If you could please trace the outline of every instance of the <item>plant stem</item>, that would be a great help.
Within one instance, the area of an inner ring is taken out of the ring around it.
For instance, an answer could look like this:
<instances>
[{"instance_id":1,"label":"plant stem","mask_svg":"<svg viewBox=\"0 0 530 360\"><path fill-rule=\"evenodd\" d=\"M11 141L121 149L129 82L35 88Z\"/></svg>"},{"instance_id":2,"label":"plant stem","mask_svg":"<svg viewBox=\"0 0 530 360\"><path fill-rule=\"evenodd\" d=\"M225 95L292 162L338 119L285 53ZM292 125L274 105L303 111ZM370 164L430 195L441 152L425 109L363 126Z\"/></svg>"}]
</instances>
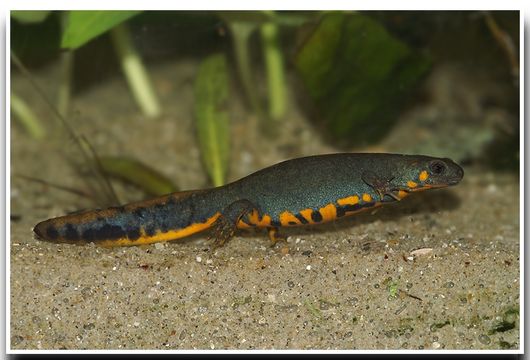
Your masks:
<instances>
[{"instance_id":1,"label":"plant stem","mask_svg":"<svg viewBox=\"0 0 530 360\"><path fill-rule=\"evenodd\" d=\"M142 112L148 117L152 118L160 115L161 111L157 96L152 86L147 72L138 53L135 48L130 36L129 31L125 24L121 24L111 30L111 36L121 64L121 66L133 95Z\"/></svg>"},{"instance_id":2,"label":"plant stem","mask_svg":"<svg viewBox=\"0 0 530 360\"><path fill-rule=\"evenodd\" d=\"M71 97L73 68L74 64L74 49L65 49L61 54L60 60L61 64L60 72L59 87L57 97L57 111L65 118L67 118L69 113ZM63 35L68 23L69 12L62 12L60 17L61 29Z\"/></svg>"},{"instance_id":3,"label":"plant stem","mask_svg":"<svg viewBox=\"0 0 530 360\"><path fill-rule=\"evenodd\" d=\"M13 113L32 137L36 139L41 139L45 137L46 131L41 125L36 116L27 104L18 96L12 92L10 102L11 109Z\"/></svg>"},{"instance_id":4,"label":"plant stem","mask_svg":"<svg viewBox=\"0 0 530 360\"><path fill-rule=\"evenodd\" d=\"M279 45L278 36L278 25L271 21L261 25L260 30L263 46L265 65L267 77L269 109L269 117L275 121L279 120L284 116L287 102L283 56Z\"/></svg>"},{"instance_id":5,"label":"plant stem","mask_svg":"<svg viewBox=\"0 0 530 360\"><path fill-rule=\"evenodd\" d=\"M260 105L257 93L255 89L255 82L252 76L252 70L250 62L250 57L248 43L248 39L256 27L254 24L235 21L228 22L233 38L235 55L241 80L245 91L251 106L255 113L261 118L263 117L263 112Z\"/></svg>"},{"instance_id":6,"label":"plant stem","mask_svg":"<svg viewBox=\"0 0 530 360\"><path fill-rule=\"evenodd\" d=\"M57 102L57 106L59 113L66 118L68 115L70 107L71 93L71 89L72 77L74 62L74 54L73 50L65 50L61 55L61 76L58 94Z\"/></svg>"}]
</instances>

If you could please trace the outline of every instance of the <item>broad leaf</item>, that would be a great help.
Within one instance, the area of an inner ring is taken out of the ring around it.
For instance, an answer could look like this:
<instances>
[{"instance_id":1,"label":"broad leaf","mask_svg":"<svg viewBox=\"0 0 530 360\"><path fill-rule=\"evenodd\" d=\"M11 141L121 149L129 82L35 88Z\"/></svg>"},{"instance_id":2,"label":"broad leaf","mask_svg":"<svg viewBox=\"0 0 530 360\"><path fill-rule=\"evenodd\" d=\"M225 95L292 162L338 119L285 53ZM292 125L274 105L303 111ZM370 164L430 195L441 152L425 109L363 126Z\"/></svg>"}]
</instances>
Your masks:
<instances>
[{"instance_id":1,"label":"broad leaf","mask_svg":"<svg viewBox=\"0 0 530 360\"><path fill-rule=\"evenodd\" d=\"M66 26L62 37L61 46L63 48L75 49L85 44L96 37L102 34L135 15L141 11L70 11L66 22Z\"/></svg>"}]
</instances>

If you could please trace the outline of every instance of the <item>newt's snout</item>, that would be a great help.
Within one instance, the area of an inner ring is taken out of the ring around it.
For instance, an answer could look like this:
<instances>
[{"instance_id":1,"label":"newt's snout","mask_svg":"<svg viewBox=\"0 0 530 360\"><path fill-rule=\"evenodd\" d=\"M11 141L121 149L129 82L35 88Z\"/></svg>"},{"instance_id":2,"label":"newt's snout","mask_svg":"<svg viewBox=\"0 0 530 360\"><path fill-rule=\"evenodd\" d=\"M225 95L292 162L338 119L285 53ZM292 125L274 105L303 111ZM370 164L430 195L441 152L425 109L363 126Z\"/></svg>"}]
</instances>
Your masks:
<instances>
[{"instance_id":1,"label":"newt's snout","mask_svg":"<svg viewBox=\"0 0 530 360\"><path fill-rule=\"evenodd\" d=\"M464 175L464 171L463 168L451 160L447 159L445 159L448 164L448 169L446 177L447 181L446 179L448 185L455 185L459 183L462 179Z\"/></svg>"},{"instance_id":2,"label":"newt's snout","mask_svg":"<svg viewBox=\"0 0 530 360\"><path fill-rule=\"evenodd\" d=\"M448 184L451 185L455 185L457 184L463 179L464 173L463 169L459 166L455 164L458 168L455 171L455 173L453 177L448 180Z\"/></svg>"}]
</instances>

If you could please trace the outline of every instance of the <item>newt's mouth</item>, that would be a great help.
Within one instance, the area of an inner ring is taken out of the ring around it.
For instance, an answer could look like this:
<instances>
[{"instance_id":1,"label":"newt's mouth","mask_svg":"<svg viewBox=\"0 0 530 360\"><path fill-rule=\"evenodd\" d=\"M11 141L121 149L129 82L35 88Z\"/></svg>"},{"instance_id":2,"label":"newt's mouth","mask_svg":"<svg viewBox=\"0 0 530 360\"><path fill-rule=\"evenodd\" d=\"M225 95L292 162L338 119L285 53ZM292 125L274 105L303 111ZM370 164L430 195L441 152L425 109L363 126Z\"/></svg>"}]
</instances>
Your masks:
<instances>
[{"instance_id":1,"label":"newt's mouth","mask_svg":"<svg viewBox=\"0 0 530 360\"><path fill-rule=\"evenodd\" d=\"M459 174L458 174L454 177L447 179L447 181L443 183L433 184L420 184L418 187L412 188L407 189L406 191L413 192L431 189L443 188L456 185L462 180L463 176L463 172Z\"/></svg>"},{"instance_id":2,"label":"newt's mouth","mask_svg":"<svg viewBox=\"0 0 530 360\"><path fill-rule=\"evenodd\" d=\"M450 177L448 176L442 179L437 179L427 180L427 182L422 182L408 181L406 187L399 190L412 193L425 190L443 188L456 185L462 180L463 176L463 170L459 168L459 171L457 171ZM431 183L431 181L434 182L436 183Z\"/></svg>"},{"instance_id":3,"label":"newt's mouth","mask_svg":"<svg viewBox=\"0 0 530 360\"><path fill-rule=\"evenodd\" d=\"M447 182L447 186L452 186L457 184L461 181L462 177L458 178L451 179Z\"/></svg>"},{"instance_id":4,"label":"newt's mouth","mask_svg":"<svg viewBox=\"0 0 530 360\"><path fill-rule=\"evenodd\" d=\"M405 191L409 192L417 192L432 189L444 188L454 184L445 183L443 184L426 184L419 186L415 188L410 188Z\"/></svg>"},{"instance_id":5,"label":"newt's mouth","mask_svg":"<svg viewBox=\"0 0 530 360\"><path fill-rule=\"evenodd\" d=\"M447 180L445 186L452 186L458 184L463 178L463 171L460 171L455 175Z\"/></svg>"}]
</instances>

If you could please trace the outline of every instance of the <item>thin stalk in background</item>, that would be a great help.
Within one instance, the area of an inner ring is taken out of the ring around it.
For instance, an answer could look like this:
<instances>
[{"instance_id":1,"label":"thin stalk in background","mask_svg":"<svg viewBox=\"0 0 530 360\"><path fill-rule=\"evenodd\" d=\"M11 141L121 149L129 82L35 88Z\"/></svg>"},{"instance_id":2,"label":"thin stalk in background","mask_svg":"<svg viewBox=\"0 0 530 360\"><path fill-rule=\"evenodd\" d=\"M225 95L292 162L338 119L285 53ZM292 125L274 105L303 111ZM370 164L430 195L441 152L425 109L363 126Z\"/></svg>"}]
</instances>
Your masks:
<instances>
[{"instance_id":1,"label":"thin stalk in background","mask_svg":"<svg viewBox=\"0 0 530 360\"><path fill-rule=\"evenodd\" d=\"M106 176L98 176L101 172L101 165L97 156L94 150L88 141L82 136L78 136L72 127L68 123L66 119L48 97L46 93L35 80L29 71L12 50L11 52L11 61L27 79L32 85L34 89L48 106L63 126L67 133L70 139L72 139L80 153L81 157L86 164L91 164L88 168L98 183L98 188L91 186L90 176L80 175L85 180L87 185L91 188L93 194L99 195L107 201L100 204L105 206L118 205L120 202L114 190ZM77 171L82 171L77 167L73 167ZM11 102L13 107L13 101Z\"/></svg>"},{"instance_id":2,"label":"thin stalk in background","mask_svg":"<svg viewBox=\"0 0 530 360\"><path fill-rule=\"evenodd\" d=\"M24 100L15 94L16 93L11 92L11 97L10 101L11 111L24 127L29 134L35 139L41 139L45 137L46 133L45 129L38 120L37 117L31 109L25 102Z\"/></svg>"},{"instance_id":3,"label":"thin stalk in background","mask_svg":"<svg viewBox=\"0 0 530 360\"><path fill-rule=\"evenodd\" d=\"M65 50L61 55L61 70L61 76L57 98L57 107L60 114L67 118L69 114L71 99L71 91L72 77L74 62L74 50Z\"/></svg>"},{"instance_id":4,"label":"thin stalk in background","mask_svg":"<svg viewBox=\"0 0 530 360\"><path fill-rule=\"evenodd\" d=\"M233 39L234 50L241 81L245 92L252 108L259 118L263 118L263 111L261 107L255 87L255 82L252 75L252 69L250 61L249 46L249 37L256 28L256 25L252 23L233 21L229 21L228 25L231 31Z\"/></svg>"},{"instance_id":5,"label":"thin stalk in background","mask_svg":"<svg viewBox=\"0 0 530 360\"><path fill-rule=\"evenodd\" d=\"M120 61L121 66L133 95L134 98L142 111L146 116L151 118L159 116L161 112L161 108L156 94L150 80L147 72L143 64L140 56L136 50L133 43L128 29L125 24L121 24L111 29L111 36Z\"/></svg>"},{"instance_id":6,"label":"thin stalk in background","mask_svg":"<svg viewBox=\"0 0 530 360\"><path fill-rule=\"evenodd\" d=\"M285 80L285 76L283 56L279 43L278 35L279 29L276 23L270 21L263 23L260 27L260 32L262 41L267 81L269 113L270 119L277 121L284 117L287 101L287 94Z\"/></svg>"},{"instance_id":7,"label":"thin stalk in background","mask_svg":"<svg viewBox=\"0 0 530 360\"><path fill-rule=\"evenodd\" d=\"M60 57L60 80L57 98L57 108L60 114L67 118L70 110L72 84L72 80L74 61L74 53L75 49L71 48L68 48L63 50ZM60 18L62 32L64 35L65 29L68 25L68 12L62 12Z\"/></svg>"}]
</instances>

